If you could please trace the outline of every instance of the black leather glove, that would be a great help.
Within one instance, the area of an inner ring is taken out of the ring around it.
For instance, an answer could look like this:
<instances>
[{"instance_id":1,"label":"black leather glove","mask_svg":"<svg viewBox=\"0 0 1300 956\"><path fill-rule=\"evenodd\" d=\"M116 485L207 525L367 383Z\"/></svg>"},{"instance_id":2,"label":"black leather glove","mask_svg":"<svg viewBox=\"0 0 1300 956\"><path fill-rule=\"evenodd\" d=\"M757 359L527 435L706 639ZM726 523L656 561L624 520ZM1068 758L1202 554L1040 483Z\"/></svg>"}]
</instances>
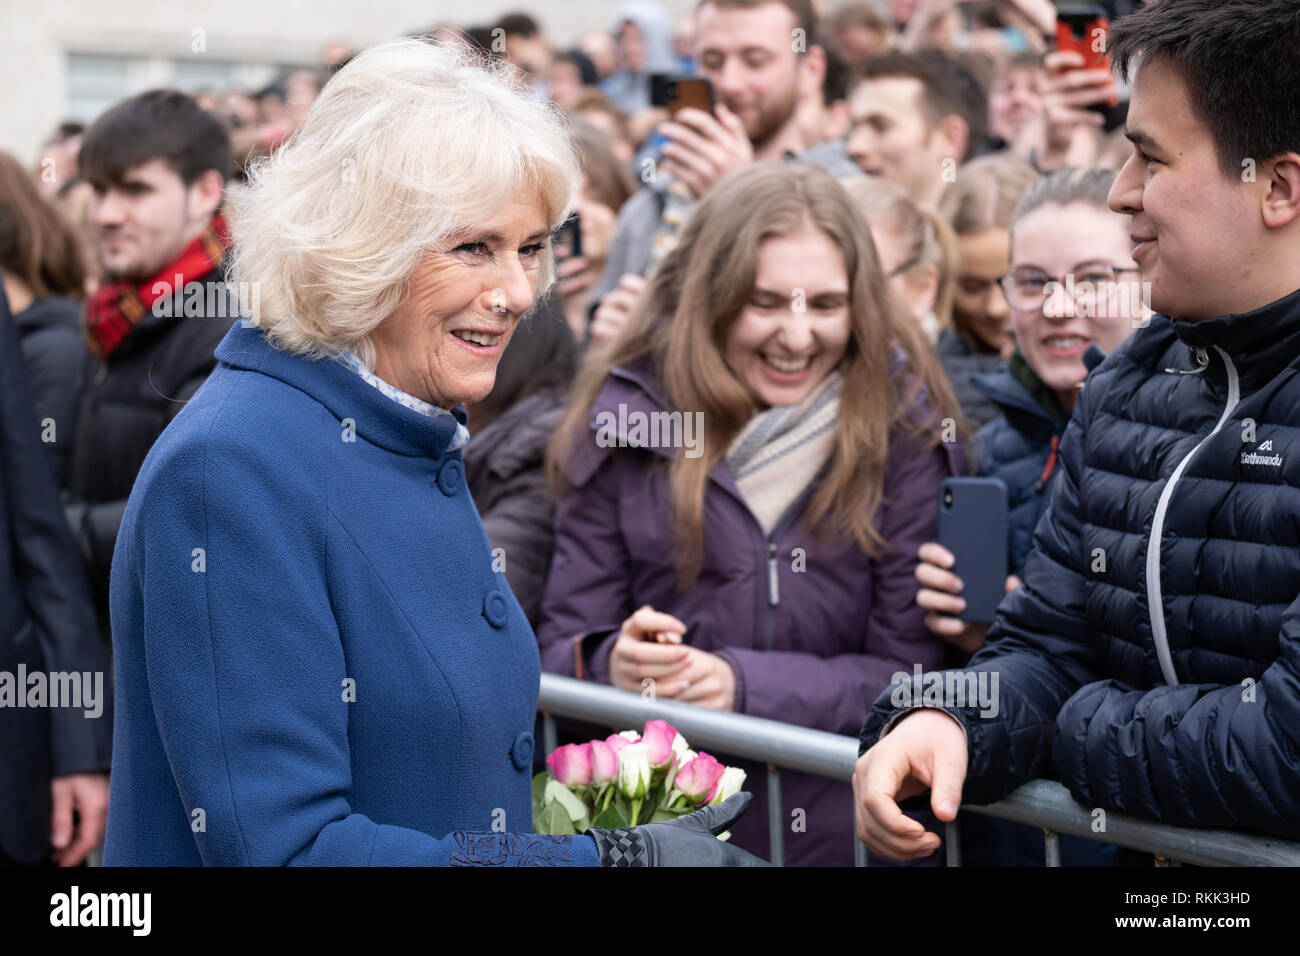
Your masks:
<instances>
[{"instance_id":1,"label":"black leather glove","mask_svg":"<svg viewBox=\"0 0 1300 956\"><path fill-rule=\"evenodd\" d=\"M589 828L586 832L595 839L602 865L609 867L660 867L771 866L767 862L726 842L718 840L716 836L731 828L748 807L752 799L752 793L740 792L717 805L704 808L671 821L618 829Z\"/></svg>"}]
</instances>

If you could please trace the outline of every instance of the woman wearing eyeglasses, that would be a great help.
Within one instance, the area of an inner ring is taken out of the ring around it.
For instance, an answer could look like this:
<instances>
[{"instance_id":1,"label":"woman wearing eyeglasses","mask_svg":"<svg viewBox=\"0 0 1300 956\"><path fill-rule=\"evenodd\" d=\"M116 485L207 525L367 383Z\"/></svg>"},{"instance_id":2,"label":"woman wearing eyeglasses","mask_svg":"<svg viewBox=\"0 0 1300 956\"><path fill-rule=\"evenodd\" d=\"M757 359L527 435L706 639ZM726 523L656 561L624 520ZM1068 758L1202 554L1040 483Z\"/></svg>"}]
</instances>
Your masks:
<instances>
[{"instance_id":1,"label":"woman wearing eyeglasses","mask_svg":"<svg viewBox=\"0 0 1300 956\"><path fill-rule=\"evenodd\" d=\"M1092 347L1108 354L1121 344L1131 331L1149 319L1138 268L1130 255L1129 217L1114 214L1107 205L1114 172L1100 169L1065 169L1038 181L1018 203L1010 222L1011 269L997 281L1010 311L1015 347L1004 369L975 377L972 384L997 405L1003 414L978 430L974 446L980 474L1003 479L1009 493L1008 592L1018 586L1038 520L1051 498L1058 444L1091 366L1102 358ZM935 542L919 548L917 605L927 610L926 627L969 655L983 646L988 624L963 622L952 616L963 611L962 580L950 571L954 556ZM1041 865L1043 837L1035 828L989 825L963 826L963 861L988 865ZM1100 843L1062 837L1062 861L1067 865L1094 865L1103 862ZM984 846L970 846L968 842L982 838Z\"/></svg>"}]
</instances>

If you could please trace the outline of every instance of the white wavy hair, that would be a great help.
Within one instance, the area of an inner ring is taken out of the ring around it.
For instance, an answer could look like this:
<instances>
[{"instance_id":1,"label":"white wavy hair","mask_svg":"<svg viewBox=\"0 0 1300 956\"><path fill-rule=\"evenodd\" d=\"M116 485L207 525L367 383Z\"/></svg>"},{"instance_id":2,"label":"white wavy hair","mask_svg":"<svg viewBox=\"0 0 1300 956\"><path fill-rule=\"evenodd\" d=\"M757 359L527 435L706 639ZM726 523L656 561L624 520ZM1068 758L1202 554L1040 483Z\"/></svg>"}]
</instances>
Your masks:
<instances>
[{"instance_id":1,"label":"white wavy hair","mask_svg":"<svg viewBox=\"0 0 1300 956\"><path fill-rule=\"evenodd\" d=\"M248 188L232 198L233 280L255 291L258 308L254 320L276 348L313 357L336 356L347 348L373 369L374 351L368 335L398 306L419 263L431 249L472 228L522 190L534 190L541 198L552 230L569 216L581 176L566 120L555 107L529 98L514 82L506 64L487 61L461 44L402 39L367 49L331 78L290 141L250 171ZM549 246L543 256L536 299L540 299L555 279Z\"/></svg>"}]
</instances>

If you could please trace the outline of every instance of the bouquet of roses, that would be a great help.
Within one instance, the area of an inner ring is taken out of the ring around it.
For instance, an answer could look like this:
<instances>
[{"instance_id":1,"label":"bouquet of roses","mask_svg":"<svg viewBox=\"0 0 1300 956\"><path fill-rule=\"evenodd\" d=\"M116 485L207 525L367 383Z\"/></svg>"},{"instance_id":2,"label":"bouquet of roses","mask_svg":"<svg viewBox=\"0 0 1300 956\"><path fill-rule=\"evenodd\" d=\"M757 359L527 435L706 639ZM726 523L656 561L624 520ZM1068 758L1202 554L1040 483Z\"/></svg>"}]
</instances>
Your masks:
<instances>
[{"instance_id":1,"label":"bouquet of roses","mask_svg":"<svg viewBox=\"0 0 1300 956\"><path fill-rule=\"evenodd\" d=\"M706 753L695 753L674 727L662 720L647 721L642 735L630 729L601 740L561 746L545 759L550 771L537 774L532 783L534 832L553 835L581 833L591 826L614 829L670 820L708 805L717 804L740 790L747 775L740 768L726 767Z\"/></svg>"}]
</instances>

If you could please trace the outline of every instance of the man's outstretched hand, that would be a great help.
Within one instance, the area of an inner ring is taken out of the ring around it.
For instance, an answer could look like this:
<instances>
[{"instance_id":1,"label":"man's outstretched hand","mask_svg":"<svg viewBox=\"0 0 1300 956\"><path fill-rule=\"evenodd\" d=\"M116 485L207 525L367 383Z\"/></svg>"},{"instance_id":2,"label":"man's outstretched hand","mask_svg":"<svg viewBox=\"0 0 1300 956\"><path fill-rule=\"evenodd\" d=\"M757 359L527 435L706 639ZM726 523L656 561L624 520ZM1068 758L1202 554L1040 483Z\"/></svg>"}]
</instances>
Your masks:
<instances>
[{"instance_id":1,"label":"man's outstretched hand","mask_svg":"<svg viewBox=\"0 0 1300 956\"><path fill-rule=\"evenodd\" d=\"M857 760L853 777L857 834L871 851L900 861L927 857L940 846L939 837L903 814L897 803L930 788L932 810L941 821L949 822L956 817L967 770L967 745L964 731L956 719L942 711L926 708L903 717L894 728Z\"/></svg>"}]
</instances>

